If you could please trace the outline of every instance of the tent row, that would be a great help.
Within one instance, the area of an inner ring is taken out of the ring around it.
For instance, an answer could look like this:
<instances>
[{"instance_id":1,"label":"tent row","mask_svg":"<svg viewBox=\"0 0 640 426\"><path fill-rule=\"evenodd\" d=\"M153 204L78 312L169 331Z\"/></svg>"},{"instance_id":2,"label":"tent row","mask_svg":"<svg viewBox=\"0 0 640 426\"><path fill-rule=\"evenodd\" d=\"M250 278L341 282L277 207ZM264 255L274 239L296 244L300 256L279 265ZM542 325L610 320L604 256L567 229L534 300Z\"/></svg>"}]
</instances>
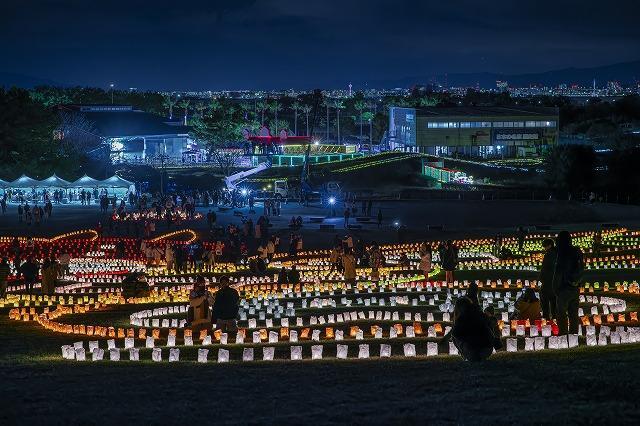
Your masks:
<instances>
[{"instance_id":1,"label":"tent row","mask_svg":"<svg viewBox=\"0 0 640 426\"><path fill-rule=\"evenodd\" d=\"M13 181L9 182L0 179L0 188L24 189L31 188L59 188L63 189L70 188L129 188L134 184L116 175L104 180L98 180L85 175L78 179L72 182L66 181L55 174L48 178L43 180L37 180L24 175Z\"/></svg>"}]
</instances>

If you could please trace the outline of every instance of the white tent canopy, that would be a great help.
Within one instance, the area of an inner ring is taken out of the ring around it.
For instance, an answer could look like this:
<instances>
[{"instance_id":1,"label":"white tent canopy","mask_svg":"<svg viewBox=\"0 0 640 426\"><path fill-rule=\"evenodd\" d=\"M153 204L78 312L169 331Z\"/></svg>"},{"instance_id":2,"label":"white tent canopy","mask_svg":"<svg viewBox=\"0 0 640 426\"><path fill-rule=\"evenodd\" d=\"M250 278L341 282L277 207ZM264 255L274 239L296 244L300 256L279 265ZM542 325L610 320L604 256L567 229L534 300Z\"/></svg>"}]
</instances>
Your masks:
<instances>
[{"instance_id":1,"label":"white tent canopy","mask_svg":"<svg viewBox=\"0 0 640 426\"><path fill-rule=\"evenodd\" d=\"M82 187L86 188L93 187L97 187L101 186L101 181L95 179L90 177L85 174L85 175L70 184L70 187L75 187L79 188Z\"/></svg>"},{"instance_id":2,"label":"white tent canopy","mask_svg":"<svg viewBox=\"0 0 640 426\"><path fill-rule=\"evenodd\" d=\"M7 186L14 188L35 188L41 186L39 181L31 178L23 174L22 176L8 184Z\"/></svg>"},{"instance_id":3,"label":"white tent canopy","mask_svg":"<svg viewBox=\"0 0 640 426\"><path fill-rule=\"evenodd\" d=\"M102 186L114 187L119 188L130 188L133 184L133 183L122 178L116 175L102 181Z\"/></svg>"},{"instance_id":4,"label":"white tent canopy","mask_svg":"<svg viewBox=\"0 0 640 426\"><path fill-rule=\"evenodd\" d=\"M59 177L54 173L51 177L48 178L41 181L40 182L39 186L43 186L57 188L65 188L69 187L70 184L71 183Z\"/></svg>"}]
</instances>

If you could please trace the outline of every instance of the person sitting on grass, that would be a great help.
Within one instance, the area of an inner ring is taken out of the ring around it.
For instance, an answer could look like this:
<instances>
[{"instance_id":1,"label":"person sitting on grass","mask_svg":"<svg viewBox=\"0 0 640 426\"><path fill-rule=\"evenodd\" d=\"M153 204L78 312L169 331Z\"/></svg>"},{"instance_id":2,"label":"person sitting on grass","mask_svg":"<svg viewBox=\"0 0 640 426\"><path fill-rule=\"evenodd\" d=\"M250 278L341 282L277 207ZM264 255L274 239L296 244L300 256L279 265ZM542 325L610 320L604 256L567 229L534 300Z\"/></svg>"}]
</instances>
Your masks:
<instances>
[{"instance_id":1,"label":"person sitting on grass","mask_svg":"<svg viewBox=\"0 0 640 426\"><path fill-rule=\"evenodd\" d=\"M536 320L541 320L541 305L540 301L536 296L535 291L531 288L526 288L522 296L516 301L515 306L517 313L517 320L528 320L532 323Z\"/></svg>"},{"instance_id":2,"label":"person sitting on grass","mask_svg":"<svg viewBox=\"0 0 640 426\"><path fill-rule=\"evenodd\" d=\"M188 326L197 331L204 329L210 329L212 325L211 313L209 308L213 301L211 294L206 290L205 280L202 276L198 276L192 289L189 294L189 307L187 317Z\"/></svg>"},{"instance_id":3,"label":"person sitting on grass","mask_svg":"<svg viewBox=\"0 0 640 426\"><path fill-rule=\"evenodd\" d=\"M278 277L278 283L280 284L284 284L289 283L288 273L285 267L283 266L279 272Z\"/></svg>"},{"instance_id":4,"label":"person sitting on grass","mask_svg":"<svg viewBox=\"0 0 640 426\"><path fill-rule=\"evenodd\" d=\"M236 318L238 314L239 306L239 295L237 291L229 286L230 281L228 276L222 276L220 279L219 288L215 296L215 300L213 304L212 315L218 328L224 332L237 330Z\"/></svg>"},{"instance_id":5,"label":"person sitting on grass","mask_svg":"<svg viewBox=\"0 0 640 426\"><path fill-rule=\"evenodd\" d=\"M499 326L497 317L495 315L495 310L493 306L489 306L483 311L486 317L487 323L492 333L493 337L493 343L494 349L498 350L502 348L501 334Z\"/></svg>"},{"instance_id":6,"label":"person sitting on grass","mask_svg":"<svg viewBox=\"0 0 640 426\"><path fill-rule=\"evenodd\" d=\"M452 341L458 350L459 354L467 361L482 361L487 359L492 353L494 349L494 337L491 328L489 327L487 317L480 307L472 302L468 297L461 297L456 302L454 310L454 323L450 335Z\"/></svg>"}]
</instances>

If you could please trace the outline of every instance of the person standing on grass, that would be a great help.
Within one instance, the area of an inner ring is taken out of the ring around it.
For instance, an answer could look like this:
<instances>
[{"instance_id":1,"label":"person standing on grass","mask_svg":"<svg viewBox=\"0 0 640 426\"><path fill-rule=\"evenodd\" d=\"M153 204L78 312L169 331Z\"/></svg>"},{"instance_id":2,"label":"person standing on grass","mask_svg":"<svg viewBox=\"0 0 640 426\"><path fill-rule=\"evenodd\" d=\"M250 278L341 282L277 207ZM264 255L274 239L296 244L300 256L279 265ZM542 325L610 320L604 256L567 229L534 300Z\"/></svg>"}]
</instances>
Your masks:
<instances>
[{"instance_id":1,"label":"person standing on grass","mask_svg":"<svg viewBox=\"0 0 640 426\"><path fill-rule=\"evenodd\" d=\"M458 262L458 251L457 249L451 240L447 241L443 251L443 255L441 260L442 268L445 272L446 281L448 284L453 283L454 279L454 272L457 266Z\"/></svg>"},{"instance_id":2,"label":"person standing on grass","mask_svg":"<svg viewBox=\"0 0 640 426\"><path fill-rule=\"evenodd\" d=\"M37 280L39 267L33 256L29 256L26 262L20 266L20 273L21 273L29 295L31 295L33 291L33 286Z\"/></svg>"},{"instance_id":3,"label":"person standing on grass","mask_svg":"<svg viewBox=\"0 0 640 426\"><path fill-rule=\"evenodd\" d=\"M540 301L542 310L542 314L545 319L551 319L556 318L556 297L554 293L552 281L556 258L556 251L553 240L549 239L546 239L541 243L545 251L539 275L540 287Z\"/></svg>"},{"instance_id":4,"label":"person standing on grass","mask_svg":"<svg viewBox=\"0 0 640 426\"><path fill-rule=\"evenodd\" d=\"M419 266L425 277L427 280L429 275L432 269L432 257L431 246L426 242L422 244L419 252L420 258L420 264Z\"/></svg>"},{"instance_id":5,"label":"person standing on grass","mask_svg":"<svg viewBox=\"0 0 640 426\"><path fill-rule=\"evenodd\" d=\"M345 246L344 253L342 256L342 264L344 272L344 279L347 284L355 284L356 280L356 261L351 248Z\"/></svg>"},{"instance_id":6,"label":"person standing on grass","mask_svg":"<svg viewBox=\"0 0 640 426\"><path fill-rule=\"evenodd\" d=\"M6 293L7 285L7 280L10 274L11 270L7 257L3 257L0 263L0 298L4 298Z\"/></svg>"},{"instance_id":7,"label":"person standing on grass","mask_svg":"<svg viewBox=\"0 0 640 426\"><path fill-rule=\"evenodd\" d=\"M349 224L350 214L351 216L351 211L348 206L345 206L344 215L344 227L345 229L348 228Z\"/></svg>"},{"instance_id":8,"label":"person standing on grass","mask_svg":"<svg viewBox=\"0 0 640 426\"><path fill-rule=\"evenodd\" d=\"M239 295L237 291L229 286L230 281L228 276L222 276L220 279L220 289L216 292L212 310L212 316L217 328L221 329L223 332L236 331L237 327L236 319L238 314L239 304Z\"/></svg>"},{"instance_id":9,"label":"person standing on grass","mask_svg":"<svg viewBox=\"0 0 640 426\"><path fill-rule=\"evenodd\" d=\"M579 318L578 314L580 278L584 268L583 254L579 248L573 246L569 232L565 231L561 231L558 235L556 242L557 246L556 251L556 259L553 271L553 276L552 280L554 293L556 297L557 319L559 331L559 335L572 334L577 334L579 327ZM567 329L567 322L570 324Z\"/></svg>"}]
</instances>

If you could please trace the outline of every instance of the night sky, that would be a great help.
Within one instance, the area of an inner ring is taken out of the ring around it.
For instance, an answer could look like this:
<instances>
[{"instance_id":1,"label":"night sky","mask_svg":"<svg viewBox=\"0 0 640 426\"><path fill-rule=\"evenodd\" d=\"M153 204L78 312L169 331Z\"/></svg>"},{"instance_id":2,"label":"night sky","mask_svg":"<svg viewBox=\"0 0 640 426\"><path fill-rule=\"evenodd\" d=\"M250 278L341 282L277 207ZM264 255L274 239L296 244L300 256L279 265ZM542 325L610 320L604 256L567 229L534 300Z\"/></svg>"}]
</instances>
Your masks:
<instances>
[{"instance_id":1,"label":"night sky","mask_svg":"<svg viewBox=\"0 0 640 426\"><path fill-rule=\"evenodd\" d=\"M584 1L562 0L440 0L436 1L404 0L222 0L194 1L85 0L69 1L1 0L0 5L0 42L2 57L0 71L25 74L62 83L107 87L113 81L119 88L136 87L140 89L210 89L343 87L351 80L356 87L364 85L375 86L382 82L410 76L460 72L526 73L569 67L588 67L640 59L640 2L634 0Z\"/></svg>"}]
</instances>

